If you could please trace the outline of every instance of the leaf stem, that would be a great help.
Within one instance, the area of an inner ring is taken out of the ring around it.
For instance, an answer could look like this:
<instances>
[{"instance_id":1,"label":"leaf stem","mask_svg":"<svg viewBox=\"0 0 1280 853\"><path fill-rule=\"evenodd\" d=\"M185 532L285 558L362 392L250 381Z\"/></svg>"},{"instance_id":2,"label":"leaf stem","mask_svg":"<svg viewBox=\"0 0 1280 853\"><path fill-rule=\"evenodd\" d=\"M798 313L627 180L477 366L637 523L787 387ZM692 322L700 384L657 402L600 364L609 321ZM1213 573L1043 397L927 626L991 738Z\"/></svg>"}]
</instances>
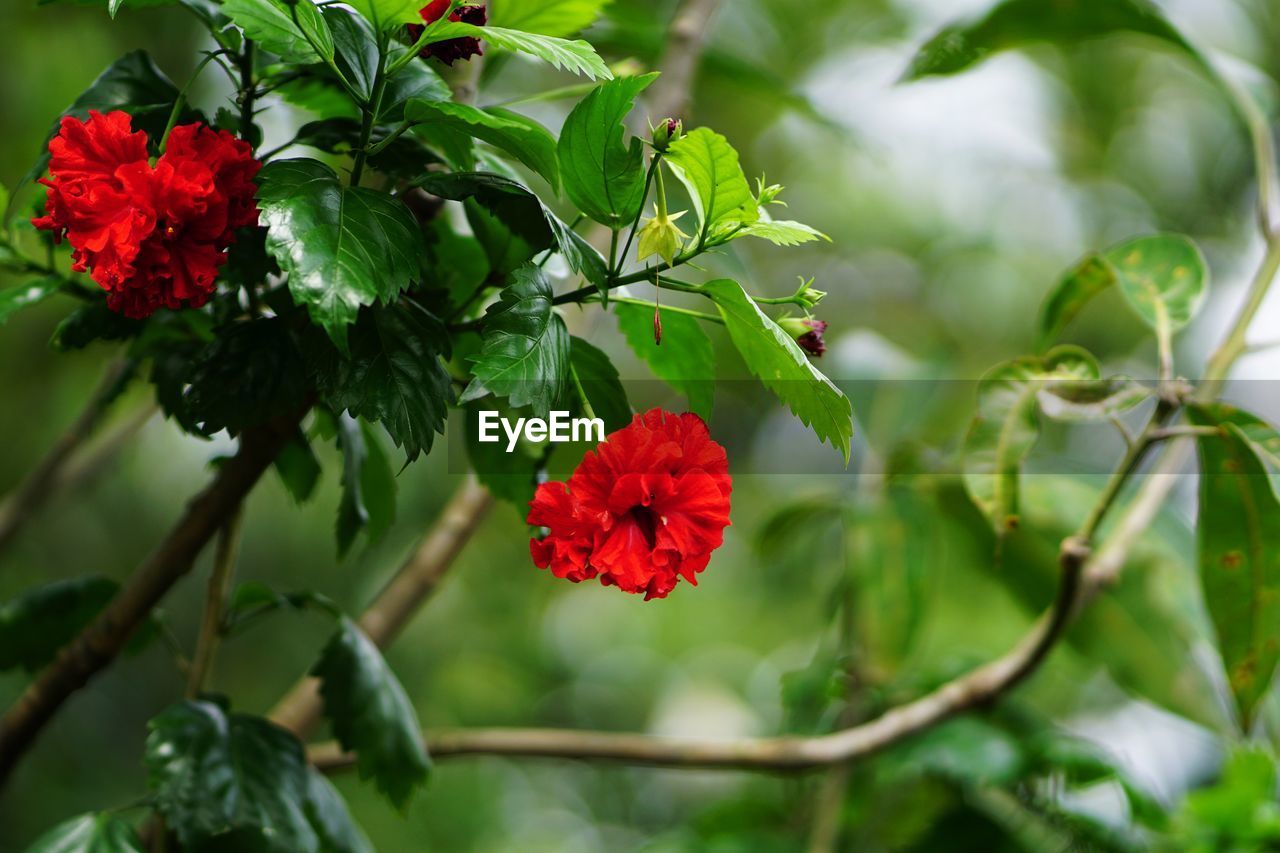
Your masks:
<instances>
[{"instance_id":1,"label":"leaf stem","mask_svg":"<svg viewBox=\"0 0 1280 853\"><path fill-rule=\"evenodd\" d=\"M368 154L369 142L375 122L380 112L387 81L386 67L387 45L386 37L380 35L378 42L378 63L374 79L370 101L364 108L359 143L354 155L354 161L349 184L353 187L359 186Z\"/></svg>"},{"instance_id":2,"label":"leaf stem","mask_svg":"<svg viewBox=\"0 0 1280 853\"><path fill-rule=\"evenodd\" d=\"M625 264L625 260L633 243L644 208L646 202L662 158L662 152L655 152L646 175L641 201L636 215L632 222L628 236L622 252L622 263ZM610 263L610 282L617 278L621 271L620 266L616 268Z\"/></svg>"},{"instance_id":3,"label":"leaf stem","mask_svg":"<svg viewBox=\"0 0 1280 853\"><path fill-rule=\"evenodd\" d=\"M207 65L224 51L216 51L209 53L199 62L178 94L169 116L159 144L159 152L163 154L169 137L176 124L186 100L187 93L194 82ZM246 40L246 46L253 44Z\"/></svg>"}]
</instances>

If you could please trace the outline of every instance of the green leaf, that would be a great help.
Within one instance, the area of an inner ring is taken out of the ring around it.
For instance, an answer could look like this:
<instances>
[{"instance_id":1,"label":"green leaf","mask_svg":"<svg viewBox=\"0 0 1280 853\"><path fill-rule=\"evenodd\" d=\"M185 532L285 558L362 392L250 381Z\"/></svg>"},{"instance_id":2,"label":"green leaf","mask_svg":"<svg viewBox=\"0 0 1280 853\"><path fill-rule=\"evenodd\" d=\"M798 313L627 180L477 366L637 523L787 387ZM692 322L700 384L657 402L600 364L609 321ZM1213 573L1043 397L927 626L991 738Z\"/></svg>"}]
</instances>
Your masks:
<instances>
[{"instance_id":1,"label":"green leaf","mask_svg":"<svg viewBox=\"0 0 1280 853\"><path fill-rule=\"evenodd\" d=\"M196 357L187 378L188 386L183 398L184 418L197 425L204 434L211 435L225 429L233 436L273 418L300 411L310 391L306 368L289 333L289 321L276 317L235 323L224 331Z\"/></svg>"},{"instance_id":2,"label":"green leaf","mask_svg":"<svg viewBox=\"0 0 1280 853\"><path fill-rule=\"evenodd\" d=\"M984 18L971 23L949 26L930 39L916 54L903 78L912 81L926 76L952 74L965 69L998 51L1023 47L1038 42L1071 43L1105 36L1118 31L1126 31L1158 38L1194 55L1194 51L1186 41L1165 19L1158 8L1147 0L1062 0L1049 4L1036 0L1007 0L995 6Z\"/></svg>"},{"instance_id":3,"label":"green leaf","mask_svg":"<svg viewBox=\"0 0 1280 853\"><path fill-rule=\"evenodd\" d=\"M4 325L12 314L43 301L58 291L61 285L61 279L56 276L47 276L12 287L0 291L0 326Z\"/></svg>"},{"instance_id":4,"label":"green leaf","mask_svg":"<svg viewBox=\"0 0 1280 853\"><path fill-rule=\"evenodd\" d=\"M1039 436L1038 395L1060 379L1068 382L1098 380L1098 365L1089 354L1078 348L1065 346L1054 349L1043 357L1024 357L997 365L985 374L978 384L977 411L965 440L964 455L964 480L971 497L991 522L998 535L1017 527L1019 521L1019 483L1021 466Z\"/></svg>"},{"instance_id":5,"label":"green leaf","mask_svg":"<svg viewBox=\"0 0 1280 853\"><path fill-rule=\"evenodd\" d=\"M748 236L762 238L778 246L795 246L820 240L831 241L827 235L805 224L796 221L763 219L747 224L735 233L734 238Z\"/></svg>"},{"instance_id":6,"label":"green leaf","mask_svg":"<svg viewBox=\"0 0 1280 853\"><path fill-rule=\"evenodd\" d=\"M1048 346L1089 301L1115 284L1115 272L1106 260L1096 255L1090 255L1082 260L1064 275L1046 299L1041 311L1040 327L1041 333L1041 349Z\"/></svg>"},{"instance_id":7,"label":"green leaf","mask_svg":"<svg viewBox=\"0 0 1280 853\"><path fill-rule=\"evenodd\" d=\"M300 505L308 501L313 494L322 472L320 464L306 436L299 430L293 440L286 444L273 463L274 467L286 489L294 501Z\"/></svg>"},{"instance_id":8,"label":"green leaf","mask_svg":"<svg viewBox=\"0 0 1280 853\"><path fill-rule=\"evenodd\" d=\"M559 185L559 171L556 155L556 140L547 129L536 122L509 111L497 109L483 110L463 104L446 101L432 101L413 99L406 104L405 119L415 123L430 123L453 128L489 143L512 155L545 179L556 189Z\"/></svg>"},{"instance_id":9,"label":"green leaf","mask_svg":"<svg viewBox=\"0 0 1280 853\"><path fill-rule=\"evenodd\" d=\"M560 37L570 36L590 26L600 15L611 0L502 0L494 10L492 24L503 28Z\"/></svg>"},{"instance_id":10,"label":"green leaf","mask_svg":"<svg viewBox=\"0 0 1280 853\"><path fill-rule=\"evenodd\" d=\"M1198 247L1187 237L1163 234L1124 242L1107 250L1103 256L1115 271L1116 281L1129 304L1150 327L1156 330L1177 331L1190 321L1202 303L1208 279L1207 265Z\"/></svg>"},{"instance_id":11,"label":"green leaf","mask_svg":"<svg viewBox=\"0 0 1280 853\"><path fill-rule=\"evenodd\" d=\"M761 310L736 281L719 279L703 284L704 290L716 304L726 324L730 336L749 369L771 390L823 441L828 442L841 453L847 465L849 460L853 430L852 408L847 396L814 366L792 338Z\"/></svg>"},{"instance_id":12,"label":"green leaf","mask_svg":"<svg viewBox=\"0 0 1280 853\"><path fill-rule=\"evenodd\" d=\"M317 7L309 0L300 0L292 5L297 14L297 24L289 7L281 0L227 0L221 7L222 12L244 31L246 37L257 42L266 50L277 55L286 62L300 64L311 64L323 61L332 62L335 56L333 36L325 19Z\"/></svg>"},{"instance_id":13,"label":"green leaf","mask_svg":"<svg viewBox=\"0 0 1280 853\"><path fill-rule=\"evenodd\" d=\"M1222 435L1197 438L1201 464L1199 504L1199 563L1206 605L1217 633L1218 645L1245 732L1249 731L1257 705L1269 689L1280 657L1280 506L1266 470L1244 433L1231 421L1230 412L1220 413L1217 407L1195 406L1187 408L1191 422L1201 426L1223 426Z\"/></svg>"},{"instance_id":14,"label":"green leaf","mask_svg":"<svg viewBox=\"0 0 1280 853\"><path fill-rule=\"evenodd\" d=\"M1263 462L1270 475L1273 488L1280 495L1280 434L1273 426L1252 414L1224 404L1217 404L1209 409L1219 425L1231 424L1238 428L1240 432L1249 442L1253 450Z\"/></svg>"},{"instance_id":15,"label":"green leaf","mask_svg":"<svg viewBox=\"0 0 1280 853\"><path fill-rule=\"evenodd\" d=\"M126 109L133 118L133 128L145 130L158 138L163 131L179 91L145 51L133 51L125 55L104 70L62 115L72 115L85 120L91 110L106 112L118 109ZM19 188L44 173L49 161L48 142L58 133L61 119L52 126L41 147L38 160L20 183Z\"/></svg>"},{"instance_id":16,"label":"green leaf","mask_svg":"<svg viewBox=\"0 0 1280 853\"><path fill-rule=\"evenodd\" d=\"M647 363L654 374L688 398L690 410L709 421L714 403L715 355L711 342L697 319L681 313L660 308L664 342L659 346L654 340L653 310L629 303L615 303L614 308L621 331L637 356Z\"/></svg>"},{"instance_id":17,"label":"green leaf","mask_svg":"<svg viewBox=\"0 0 1280 853\"><path fill-rule=\"evenodd\" d=\"M104 301L94 301L76 309L59 323L49 344L56 350L64 352L81 349L96 341L118 341L133 337L141 331L142 325L139 321L130 319L107 308Z\"/></svg>"},{"instance_id":18,"label":"green leaf","mask_svg":"<svg viewBox=\"0 0 1280 853\"><path fill-rule=\"evenodd\" d=\"M571 338L571 364L577 390L589 404L595 415L604 421L606 435L628 425L632 419L632 410L616 369L606 354L586 341L575 336Z\"/></svg>"},{"instance_id":19,"label":"green leaf","mask_svg":"<svg viewBox=\"0 0 1280 853\"><path fill-rule=\"evenodd\" d=\"M380 300L389 302L420 275L420 265L425 253L421 232L409 210L397 199L371 189L343 186L332 169L314 160L294 159L272 162L260 172L258 197L262 223L267 227L266 247L288 276L288 285L296 303L306 306L313 321L322 326L340 350L347 350L347 328L355 319L360 308Z\"/></svg>"},{"instance_id":20,"label":"green leaf","mask_svg":"<svg viewBox=\"0 0 1280 853\"><path fill-rule=\"evenodd\" d=\"M100 576L87 576L57 581L25 590L12 599L0 605L0 672L20 667L29 672L35 672L53 660L59 650L77 636L102 610L120 587L114 580Z\"/></svg>"},{"instance_id":21,"label":"green leaf","mask_svg":"<svg viewBox=\"0 0 1280 853\"><path fill-rule=\"evenodd\" d=\"M368 425L346 415L337 417L337 440L343 455L342 495L340 501L336 532L339 556L345 556L361 530L367 530L369 543L376 542L394 522L396 489L394 473L378 436Z\"/></svg>"},{"instance_id":22,"label":"green leaf","mask_svg":"<svg viewBox=\"0 0 1280 853\"><path fill-rule=\"evenodd\" d=\"M109 16L114 19L119 9L123 5L123 0L108 0L108 8Z\"/></svg>"},{"instance_id":23,"label":"green leaf","mask_svg":"<svg viewBox=\"0 0 1280 853\"><path fill-rule=\"evenodd\" d=\"M308 768L307 798L305 806L307 815L320 840L320 848L327 853L374 853L374 849L361 829L351 816L343 797L324 776L314 768Z\"/></svg>"},{"instance_id":24,"label":"green leaf","mask_svg":"<svg viewBox=\"0 0 1280 853\"><path fill-rule=\"evenodd\" d=\"M723 136L705 128L696 128L672 143L665 157L665 161L688 190L696 209L703 235L713 235L719 228L733 224L755 222L759 217L759 207L739 163L738 154Z\"/></svg>"},{"instance_id":25,"label":"green leaf","mask_svg":"<svg viewBox=\"0 0 1280 853\"><path fill-rule=\"evenodd\" d=\"M514 272L510 284L501 291L500 300L488 307L483 322L483 341L480 353L472 358L472 372L475 378L460 400L465 403L491 392L507 399L513 407L531 406L536 414L544 417L561 397L569 375L570 337L563 321L553 308L551 286L540 268L531 264Z\"/></svg>"},{"instance_id":26,"label":"green leaf","mask_svg":"<svg viewBox=\"0 0 1280 853\"><path fill-rule=\"evenodd\" d=\"M416 713L403 688L372 641L350 620L344 619L338 631L326 646L311 674L319 679L325 714L330 721L336 738L344 750L355 753L361 778L372 778L378 788L401 810L405 808L413 791L426 781L429 768Z\"/></svg>"},{"instance_id":27,"label":"green leaf","mask_svg":"<svg viewBox=\"0 0 1280 853\"><path fill-rule=\"evenodd\" d=\"M601 85L574 107L564 123L558 145L561 177L569 199L591 219L616 229L629 225L639 213L644 191L643 151L641 139L632 138L629 145L624 144L624 121L633 108L635 100L656 78L656 73L641 76L620 78Z\"/></svg>"},{"instance_id":28,"label":"green leaf","mask_svg":"<svg viewBox=\"0 0 1280 853\"><path fill-rule=\"evenodd\" d=\"M527 411L516 412L499 401L486 400L481 403L472 403L464 407L464 425L468 460L479 481L497 497L509 501L519 513L523 522L539 479L538 473L543 464L539 452L536 456L526 442L518 442L511 453L506 452L506 441L480 443L478 439L479 431L478 413L481 409L498 411L501 417L517 417L530 415Z\"/></svg>"},{"instance_id":29,"label":"green leaf","mask_svg":"<svg viewBox=\"0 0 1280 853\"><path fill-rule=\"evenodd\" d=\"M424 5L417 0L349 0L349 4L379 32L386 32L404 24L423 22L418 10Z\"/></svg>"},{"instance_id":30,"label":"green leaf","mask_svg":"<svg viewBox=\"0 0 1280 853\"><path fill-rule=\"evenodd\" d=\"M598 251L560 219L529 190L517 182L503 176L484 172L456 173L426 175L415 183L427 192L451 200L473 199L538 251L556 247L573 270L603 288L607 275L606 264Z\"/></svg>"},{"instance_id":31,"label":"green leaf","mask_svg":"<svg viewBox=\"0 0 1280 853\"><path fill-rule=\"evenodd\" d=\"M1152 396L1154 390L1124 376L1105 379L1056 381L1046 387L1039 393L1038 400L1045 415L1056 420L1073 421L1095 421L1111 419L1131 409Z\"/></svg>"},{"instance_id":32,"label":"green leaf","mask_svg":"<svg viewBox=\"0 0 1280 853\"><path fill-rule=\"evenodd\" d=\"M321 12L333 36L337 64L358 94L366 99L370 98L378 66L377 35L365 19L342 8L329 6ZM334 118L334 112L324 109L316 109L317 114L325 118ZM354 115L360 117L358 111Z\"/></svg>"},{"instance_id":33,"label":"green leaf","mask_svg":"<svg viewBox=\"0 0 1280 853\"><path fill-rule=\"evenodd\" d=\"M302 744L292 734L262 718L227 711L209 701L185 701L169 707L149 722L145 753L149 782L156 808L183 845L195 845L235 831L238 844L252 839L257 846L290 851L317 851L320 843L305 814L308 784L306 760Z\"/></svg>"},{"instance_id":34,"label":"green leaf","mask_svg":"<svg viewBox=\"0 0 1280 853\"><path fill-rule=\"evenodd\" d=\"M350 333L350 357L342 357L323 341L320 359L313 359L319 390L334 412L346 411L369 422L381 422L397 445L403 447L409 462L431 449L435 432L442 432L453 397L452 380L442 360L449 357L449 335L439 320L415 303L404 301L391 307L376 306L363 312Z\"/></svg>"},{"instance_id":35,"label":"green leaf","mask_svg":"<svg viewBox=\"0 0 1280 853\"><path fill-rule=\"evenodd\" d=\"M556 68L594 79L612 80L612 72L589 43L583 40L567 40L550 36L492 26L480 27L461 22L447 21L433 25L431 43L461 37L481 38L497 48L523 53L541 59Z\"/></svg>"},{"instance_id":36,"label":"green leaf","mask_svg":"<svg viewBox=\"0 0 1280 853\"><path fill-rule=\"evenodd\" d=\"M131 824L121 819L105 813L89 813L64 822L42 835L27 849L27 853L144 853L145 848Z\"/></svg>"}]
</instances>

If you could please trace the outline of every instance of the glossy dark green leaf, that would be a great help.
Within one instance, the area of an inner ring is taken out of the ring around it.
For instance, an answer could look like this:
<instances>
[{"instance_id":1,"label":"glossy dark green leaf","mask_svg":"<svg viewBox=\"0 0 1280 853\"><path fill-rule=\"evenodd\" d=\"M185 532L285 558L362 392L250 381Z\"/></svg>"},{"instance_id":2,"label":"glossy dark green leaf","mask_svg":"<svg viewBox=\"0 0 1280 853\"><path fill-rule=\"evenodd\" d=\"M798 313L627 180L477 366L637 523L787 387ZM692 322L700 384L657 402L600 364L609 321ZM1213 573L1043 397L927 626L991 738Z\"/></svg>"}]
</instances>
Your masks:
<instances>
[{"instance_id":1,"label":"glossy dark green leaf","mask_svg":"<svg viewBox=\"0 0 1280 853\"><path fill-rule=\"evenodd\" d=\"M579 337L571 337L571 364L576 392L585 397L595 415L604 421L606 435L628 425L632 419L632 410L618 373L607 354Z\"/></svg>"},{"instance_id":2,"label":"glossy dark green leaf","mask_svg":"<svg viewBox=\"0 0 1280 853\"><path fill-rule=\"evenodd\" d=\"M47 276L0 290L0 326L4 325L12 315L23 309L39 303L58 292L62 282L59 277Z\"/></svg>"},{"instance_id":3,"label":"glossy dark green leaf","mask_svg":"<svg viewBox=\"0 0 1280 853\"><path fill-rule=\"evenodd\" d=\"M589 43L583 40L568 40L545 35L493 26L478 27L467 23L450 21L443 22L432 28L433 42L465 37L482 39L495 47L532 56L542 60L557 68L594 79L609 79L613 77L608 67Z\"/></svg>"},{"instance_id":4,"label":"glossy dark green leaf","mask_svg":"<svg viewBox=\"0 0 1280 853\"><path fill-rule=\"evenodd\" d=\"M523 520L527 514L538 480L538 472L543 465L540 452L520 441L509 454L505 437L498 442L479 442L479 410L497 411L501 417L514 418L532 414L526 410L517 411L505 406L501 401L485 399L468 405L464 409L465 420L464 426L468 460L478 480L492 492L494 496L510 502Z\"/></svg>"},{"instance_id":5,"label":"glossy dark green leaf","mask_svg":"<svg viewBox=\"0 0 1280 853\"><path fill-rule=\"evenodd\" d=\"M258 43L266 50L279 56L285 62L307 64L333 60L335 51L332 33L320 11L312 2L299 2L288 4L282 0L226 0L220 10L243 30L246 37ZM296 9L296 21L293 13Z\"/></svg>"},{"instance_id":6,"label":"glossy dark green leaf","mask_svg":"<svg viewBox=\"0 0 1280 853\"><path fill-rule=\"evenodd\" d=\"M1019 524L1019 487L1021 466L1039 436L1039 394L1055 382L1093 381L1099 378L1097 363L1086 351L1066 346L1055 349L1043 357L1024 357L997 365L985 374L978 386L977 410L965 440L964 457L964 477L969 493L1000 535L1014 528Z\"/></svg>"},{"instance_id":7,"label":"glossy dark green leaf","mask_svg":"<svg viewBox=\"0 0 1280 853\"><path fill-rule=\"evenodd\" d=\"M276 417L300 411L310 390L306 367L289 333L288 322L280 318L262 318L251 321L236 323L226 329L194 359L183 400L187 417L209 436L224 429L232 435Z\"/></svg>"},{"instance_id":8,"label":"glossy dark green leaf","mask_svg":"<svg viewBox=\"0 0 1280 853\"><path fill-rule=\"evenodd\" d=\"M286 489L297 504L304 504L313 494L322 472L321 466L306 436L299 430L295 438L285 445L273 463L274 467Z\"/></svg>"},{"instance_id":9,"label":"glossy dark green leaf","mask_svg":"<svg viewBox=\"0 0 1280 853\"><path fill-rule=\"evenodd\" d=\"M411 122L446 126L489 143L513 156L545 179L554 189L559 187L559 170L556 153L556 140L546 128L526 117L496 108L485 110L454 102L413 99L406 104L405 119Z\"/></svg>"},{"instance_id":10,"label":"glossy dark green leaf","mask_svg":"<svg viewBox=\"0 0 1280 853\"><path fill-rule=\"evenodd\" d=\"M338 631L328 643L311 674L320 679L320 693L335 736L343 749L356 754L357 768L362 778L371 779L396 807L404 810L414 790L426 781L429 768L416 713L403 688L372 641L353 622L344 619Z\"/></svg>"},{"instance_id":11,"label":"glossy dark green leaf","mask_svg":"<svg viewBox=\"0 0 1280 853\"><path fill-rule=\"evenodd\" d=\"M143 325L138 321L129 319L107 308L104 301L96 301L78 307L58 324L55 330L50 343L53 348L63 352L83 348L96 341L115 341L128 339L138 334Z\"/></svg>"},{"instance_id":12,"label":"glossy dark green leaf","mask_svg":"<svg viewBox=\"0 0 1280 853\"><path fill-rule=\"evenodd\" d=\"M403 448L410 462L431 448L435 433L443 432L449 405L453 400L452 380L442 360L449 357L449 335L438 319L412 301L404 301L393 306L377 306L365 310L350 331L350 355L344 357L325 342L318 342L311 355L319 390L333 412L345 411L370 422L380 422L397 445Z\"/></svg>"},{"instance_id":13,"label":"glossy dark green leaf","mask_svg":"<svg viewBox=\"0 0 1280 853\"><path fill-rule=\"evenodd\" d=\"M633 108L636 99L656 78L656 73L641 76L620 78L603 84L574 107L564 123L558 145L561 177L567 196L582 212L595 221L615 229L630 225L639 213L644 189L643 148L640 138L632 138L629 144L625 143L624 121Z\"/></svg>"},{"instance_id":14,"label":"glossy dark green leaf","mask_svg":"<svg viewBox=\"0 0 1280 853\"><path fill-rule=\"evenodd\" d=\"M337 64L358 94L367 99L371 94L378 64L377 38L370 24L363 18L341 7L328 6L321 12L333 36ZM333 112L319 108L317 114L326 118L333 117Z\"/></svg>"},{"instance_id":15,"label":"glossy dark green leaf","mask_svg":"<svg viewBox=\"0 0 1280 853\"><path fill-rule=\"evenodd\" d=\"M351 816L346 803L334 786L317 769L309 768L307 774L308 780L306 813L320 841L320 849L326 853L373 853L374 849L361 829Z\"/></svg>"},{"instance_id":16,"label":"glossy dark green leaf","mask_svg":"<svg viewBox=\"0 0 1280 853\"><path fill-rule=\"evenodd\" d=\"M340 499L336 532L339 556L345 556L361 530L367 531L369 543L376 542L394 522L396 486L394 473L377 433L366 424L343 414L337 420L337 440L343 455L342 495Z\"/></svg>"},{"instance_id":17,"label":"glossy dark green leaf","mask_svg":"<svg viewBox=\"0 0 1280 853\"><path fill-rule=\"evenodd\" d=\"M292 734L262 718L228 711L209 701L185 701L169 707L149 722L145 753L149 784L157 810L165 819L166 826L185 845L195 845L235 832L237 840L280 851L319 851L319 840L307 817L308 769L302 744Z\"/></svg>"},{"instance_id":18,"label":"glossy dark green leaf","mask_svg":"<svg viewBox=\"0 0 1280 853\"><path fill-rule=\"evenodd\" d=\"M704 285L704 289L718 307L734 345L753 374L782 400L801 421L811 428L820 440L828 442L840 452L847 464L850 456L853 428L852 408L847 396L814 366L792 337L761 311L736 281L719 278Z\"/></svg>"},{"instance_id":19,"label":"glossy dark green leaf","mask_svg":"<svg viewBox=\"0 0 1280 853\"><path fill-rule=\"evenodd\" d=\"M1249 730L1258 703L1266 694L1280 659L1280 506L1263 463L1240 428L1230 421L1230 411L1220 412L1217 407L1197 406L1187 409L1192 422L1201 426L1222 426L1222 434L1197 438L1201 464L1199 503L1199 563L1206 605L1217 633L1219 649L1245 732Z\"/></svg>"},{"instance_id":20,"label":"glossy dark green leaf","mask_svg":"<svg viewBox=\"0 0 1280 853\"><path fill-rule=\"evenodd\" d=\"M649 367L656 376L687 397L690 410L709 420L713 409L715 380L715 354L710 340L697 319L675 311L660 309L663 333L661 345L655 342L653 317L655 310L629 303L616 303L614 307L621 331L632 349Z\"/></svg>"},{"instance_id":21,"label":"glossy dark green leaf","mask_svg":"<svg viewBox=\"0 0 1280 853\"><path fill-rule=\"evenodd\" d=\"M89 813L63 822L39 837L27 849L27 853L144 853L144 847L132 825L123 819L104 813Z\"/></svg>"},{"instance_id":22,"label":"glossy dark green leaf","mask_svg":"<svg viewBox=\"0 0 1280 853\"><path fill-rule=\"evenodd\" d=\"M700 231L711 235L719 229L741 223L751 223L759 219L759 207L739 163L738 154L725 137L707 128L696 128L671 144L664 160L689 191L697 212Z\"/></svg>"},{"instance_id":23,"label":"glossy dark green leaf","mask_svg":"<svg viewBox=\"0 0 1280 853\"><path fill-rule=\"evenodd\" d=\"M1021 48L1039 42L1072 43L1120 32L1129 32L1155 37L1188 52L1195 53L1183 38L1165 19L1156 5L1148 0L1055 0L1051 5L1035 0L1004 0L982 18L973 22L946 27L919 49L905 75L908 80L934 75L954 74L1001 50Z\"/></svg>"},{"instance_id":24,"label":"glossy dark green leaf","mask_svg":"<svg viewBox=\"0 0 1280 853\"><path fill-rule=\"evenodd\" d=\"M421 23L422 19L419 14L420 5L419 0L350 0L349 5L357 11L379 32L388 32L404 24Z\"/></svg>"},{"instance_id":25,"label":"glossy dark green leaf","mask_svg":"<svg viewBox=\"0 0 1280 853\"><path fill-rule=\"evenodd\" d=\"M488 391L506 398L513 407L531 406L535 414L543 417L562 396L569 377L570 337L562 319L552 308L552 288L540 268L530 265L514 272L510 283L501 292L499 301L488 307L483 322L483 343L480 353L472 359L472 372L475 378L462 397L462 403L477 399Z\"/></svg>"},{"instance_id":26,"label":"glossy dark green leaf","mask_svg":"<svg viewBox=\"0 0 1280 853\"><path fill-rule=\"evenodd\" d=\"M261 221L267 228L266 246L288 277L289 288L296 303L306 306L313 321L324 328L339 349L347 349L347 329L363 306L394 299L400 291L419 278L424 249L421 232L409 210L399 200L372 189L344 186L332 169L315 160L296 159L271 162L258 174Z\"/></svg>"},{"instance_id":27,"label":"glossy dark green leaf","mask_svg":"<svg viewBox=\"0 0 1280 853\"><path fill-rule=\"evenodd\" d=\"M29 672L37 671L53 660L59 650L80 633L101 611L120 588L116 581L100 576L87 576L58 581L30 588L0 605L0 671L22 668Z\"/></svg>"},{"instance_id":28,"label":"glossy dark green leaf","mask_svg":"<svg viewBox=\"0 0 1280 853\"><path fill-rule=\"evenodd\" d=\"M480 172L426 175L416 183L427 192L451 200L473 199L534 248L540 250L556 247L573 270L599 286L603 286L607 273L605 262L598 251L547 208L532 192L515 181L500 175Z\"/></svg>"}]
</instances>

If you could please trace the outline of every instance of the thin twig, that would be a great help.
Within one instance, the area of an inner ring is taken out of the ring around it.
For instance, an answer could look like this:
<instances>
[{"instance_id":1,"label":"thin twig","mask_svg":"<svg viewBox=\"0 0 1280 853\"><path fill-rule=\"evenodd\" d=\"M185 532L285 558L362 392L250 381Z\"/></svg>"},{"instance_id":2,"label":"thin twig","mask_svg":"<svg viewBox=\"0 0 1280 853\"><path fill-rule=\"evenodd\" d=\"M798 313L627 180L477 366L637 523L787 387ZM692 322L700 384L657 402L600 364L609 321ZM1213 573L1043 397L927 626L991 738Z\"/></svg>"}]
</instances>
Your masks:
<instances>
[{"instance_id":1,"label":"thin twig","mask_svg":"<svg viewBox=\"0 0 1280 853\"><path fill-rule=\"evenodd\" d=\"M222 634L222 620L238 557L243 517L243 504L226 521L219 533L213 566L209 578L200 630L188 677L186 696L194 699L201 693L210 674Z\"/></svg>"},{"instance_id":2,"label":"thin twig","mask_svg":"<svg viewBox=\"0 0 1280 853\"><path fill-rule=\"evenodd\" d=\"M392 642L425 601L430 598L462 549L471 538L492 506L493 499L488 490L469 476L443 510L438 520L391 580L359 618L358 623L363 632L381 649ZM314 730L320 722L322 710L316 679L308 677L299 681L277 704L268 716L275 722L303 737Z\"/></svg>"}]
</instances>

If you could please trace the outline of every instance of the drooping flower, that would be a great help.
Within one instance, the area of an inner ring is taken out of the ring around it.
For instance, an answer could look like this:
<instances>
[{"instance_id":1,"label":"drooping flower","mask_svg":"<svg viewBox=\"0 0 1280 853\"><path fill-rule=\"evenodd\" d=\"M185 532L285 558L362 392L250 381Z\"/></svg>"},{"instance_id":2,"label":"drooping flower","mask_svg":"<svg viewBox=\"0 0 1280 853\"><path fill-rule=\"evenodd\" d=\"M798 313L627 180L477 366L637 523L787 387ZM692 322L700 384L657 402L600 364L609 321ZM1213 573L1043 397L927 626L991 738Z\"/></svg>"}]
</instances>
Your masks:
<instances>
[{"instance_id":1,"label":"drooping flower","mask_svg":"<svg viewBox=\"0 0 1280 853\"><path fill-rule=\"evenodd\" d=\"M814 357L821 357L826 351L824 335L828 325L825 321L810 317L800 318L789 317L779 320L779 325L793 337L801 348Z\"/></svg>"},{"instance_id":2,"label":"drooping flower","mask_svg":"<svg viewBox=\"0 0 1280 853\"><path fill-rule=\"evenodd\" d=\"M535 564L575 583L593 578L631 593L644 593L646 599L666 597L682 578L696 586L697 574L706 568L712 552L722 544L724 528L729 525L731 483L725 449L711 438L705 423L695 413L676 414L656 409L635 417L630 425L609 435L593 452L588 452L567 482L541 483L530 505L528 523L548 529L545 537L532 539L529 547Z\"/></svg>"},{"instance_id":3,"label":"drooping flower","mask_svg":"<svg viewBox=\"0 0 1280 853\"><path fill-rule=\"evenodd\" d=\"M472 37L459 37L438 42L425 46L420 52L420 56L425 59L433 57L451 66L456 60L466 60L484 53L479 39ZM448 16L450 21L467 23L476 26L484 26L487 21L486 8L482 5L465 5L459 7ZM418 11L425 24L430 24L440 19L448 10L451 4L450 0L434 0ZM407 28L411 39L415 41L421 36L425 25L409 24Z\"/></svg>"},{"instance_id":4,"label":"drooping flower","mask_svg":"<svg viewBox=\"0 0 1280 853\"><path fill-rule=\"evenodd\" d=\"M148 160L146 133L131 131L131 116L119 110L105 115L92 110L87 121L64 116L59 133L51 142L50 179L40 180L47 187L46 215L32 220L36 227L53 232L56 240L65 237L72 246L73 269L88 272L107 293L107 307L133 318L145 318L159 308L199 307L208 300L237 228L257 223L254 178L260 167L247 143L198 123L173 128L163 155L152 166Z\"/></svg>"}]
</instances>

